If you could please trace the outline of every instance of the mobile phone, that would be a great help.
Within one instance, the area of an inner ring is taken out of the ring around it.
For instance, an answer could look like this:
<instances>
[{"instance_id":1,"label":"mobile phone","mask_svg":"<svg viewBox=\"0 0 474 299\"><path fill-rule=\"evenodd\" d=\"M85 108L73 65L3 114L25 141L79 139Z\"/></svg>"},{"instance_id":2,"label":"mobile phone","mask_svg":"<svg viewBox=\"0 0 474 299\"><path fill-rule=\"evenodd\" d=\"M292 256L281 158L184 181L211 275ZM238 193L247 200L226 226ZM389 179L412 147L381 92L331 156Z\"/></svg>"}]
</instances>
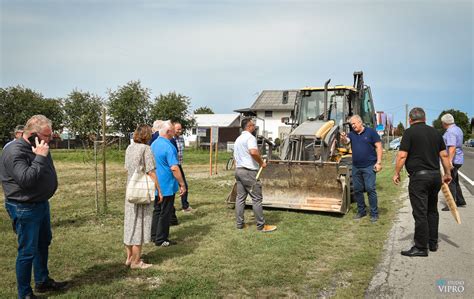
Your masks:
<instances>
[{"instance_id":1,"label":"mobile phone","mask_svg":"<svg viewBox=\"0 0 474 299\"><path fill-rule=\"evenodd\" d=\"M36 140L35 142L36 137L38 137L38 141L40 141L40 140L37 134L35 133L33 133L28 139L31 145L31 146L36 147Z\"/></svg>"}]
</instances>

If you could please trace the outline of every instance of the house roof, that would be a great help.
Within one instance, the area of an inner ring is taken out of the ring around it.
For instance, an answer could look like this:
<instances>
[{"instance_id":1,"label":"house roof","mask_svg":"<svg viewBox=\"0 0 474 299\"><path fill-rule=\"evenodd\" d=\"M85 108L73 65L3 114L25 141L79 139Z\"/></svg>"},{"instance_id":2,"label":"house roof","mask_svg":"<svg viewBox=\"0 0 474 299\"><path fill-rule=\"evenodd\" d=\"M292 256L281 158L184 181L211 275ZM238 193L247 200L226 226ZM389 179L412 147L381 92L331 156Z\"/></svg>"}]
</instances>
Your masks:
<instances>
[{"instance_id":1,"label":"house roof","mask_svg":"<svg viewBox=\"0 0 474 299\"><path fill-rule=\"evenodd\" d=\"M236 126L238 127L240 122L239 119L239 114L194 114L194 117L196 121L197 127L209 127L213 126L224 127Z\"/></svg>"},{"instance_id":2,"label":"house roof","mask_svg":"<svg viewBox=\"0 0 474 299\"><path fill-rule=\"evenodd\" d=\"M269 110L293 110L298 90L288 90L288 101L285 103L283 103L284 90L263 90L260 94L256 100L250 108L250 110L256 111Z\"/></svg>"}]
</instances>

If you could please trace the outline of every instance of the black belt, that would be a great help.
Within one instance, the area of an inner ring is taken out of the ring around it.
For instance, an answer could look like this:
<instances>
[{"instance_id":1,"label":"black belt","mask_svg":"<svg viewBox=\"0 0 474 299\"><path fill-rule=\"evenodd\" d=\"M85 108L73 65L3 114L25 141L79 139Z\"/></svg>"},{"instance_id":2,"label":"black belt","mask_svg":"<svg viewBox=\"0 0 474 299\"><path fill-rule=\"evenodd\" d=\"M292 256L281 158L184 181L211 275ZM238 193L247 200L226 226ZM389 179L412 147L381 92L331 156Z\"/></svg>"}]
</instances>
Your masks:
<instances>
[{"instance_id":1,"label":"black belt","mask_svg":"<svg viewBox=\"0 0 474 299\"><path fill-rule=\"evenodd\" d=\"M237 167L237 169L244 169L248 171L258 171L258 170L246 168L247 167Z\"/></svg>"},{"instance_id":2,"label":"black belt","mask_svg":"<svg viewBox=\"0 0 474 299\"><path fill-rule=\"evenodd\" d=\"M412 176L429 175L436 175L436 174L440 175L440 170L419 170L421 171L417 171L409 175Z\"/></svg>"}]
</instances>

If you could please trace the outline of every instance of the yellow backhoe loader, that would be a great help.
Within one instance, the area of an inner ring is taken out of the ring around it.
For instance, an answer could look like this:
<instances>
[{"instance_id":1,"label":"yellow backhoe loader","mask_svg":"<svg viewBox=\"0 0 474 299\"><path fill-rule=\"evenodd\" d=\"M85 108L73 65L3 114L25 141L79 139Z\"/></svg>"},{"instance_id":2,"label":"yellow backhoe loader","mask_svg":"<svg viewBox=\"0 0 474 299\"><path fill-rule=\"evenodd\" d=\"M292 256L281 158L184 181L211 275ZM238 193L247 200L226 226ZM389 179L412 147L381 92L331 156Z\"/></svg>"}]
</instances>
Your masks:
<instances>
[{"instance_id":1,"label":"yellow backhoe loader","mask_svg":"<svg viewBox=\"0 0 474 299\"><path fill-rule=\"evenodd\" d=\"M366 126L374 127L376 122L373 102L370 87L364 84L362 72L354 72L354 81L353 86L329 86L330 80L322 87L306 87L298 91L293 112L290 118L283 118L282 122L291 125L291 130L280 146L280 156L277 158L270 155L266 167L259 176L263 189L263 206L268 207L341 213L345 214L349 210L351 201L351 170L352 160L350 148L345 147L339 143L340 132L349 132L350 126L348 121L349 117L355 114L360 115ZM226 199L229 204L235 203L235 187ZM247 203L251 204L250 198Z\"/></svg>"}]
</instances>

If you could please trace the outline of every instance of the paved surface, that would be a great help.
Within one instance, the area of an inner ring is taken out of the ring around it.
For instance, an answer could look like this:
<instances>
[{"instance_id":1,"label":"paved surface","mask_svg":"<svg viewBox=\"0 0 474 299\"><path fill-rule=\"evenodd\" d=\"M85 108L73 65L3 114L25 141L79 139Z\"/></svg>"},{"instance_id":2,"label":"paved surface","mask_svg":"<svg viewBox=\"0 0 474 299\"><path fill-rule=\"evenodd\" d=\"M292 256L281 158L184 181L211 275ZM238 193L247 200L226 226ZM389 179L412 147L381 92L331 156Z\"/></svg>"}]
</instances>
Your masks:
<instances>
[{"instance_id":1,"label":"paved surface","mask_svg":"<svg viewBox=\"0 0 474 299\"><path fill-rule=\"evenodd\" d=\"M460 176L460 178L461 182L465 185L467 189L469 189L471 193L474 193L474 183L473 185L474 179L474 147L463 147L464 157L464 163L460 170L464 176ZM468 180L464 179L467 178Z\"/></svg>"},{"instance_id":2,"label":"paved surface","mask_svg":"<svg viewBox=\"0 0 474 299\"><path fill-rule=\"evenodd\" d=\"M405 257L400 254L401 250L409 249L413 243L414 222L407 189L408 179L403 184L406 192L402 194L404 205L400 211L384 247L384 255L381 263L378 267L366 293L366 298L474 298L474 197L463 185L463 191L467 204L466 208L459 208L462 224L457 224L449 211L445 212L441 211L444 201L443 193L440 193L438 206L440 215L439 234L439 248L437 252L430 252L428 257Z\"/></svg>"}]
</instances>

